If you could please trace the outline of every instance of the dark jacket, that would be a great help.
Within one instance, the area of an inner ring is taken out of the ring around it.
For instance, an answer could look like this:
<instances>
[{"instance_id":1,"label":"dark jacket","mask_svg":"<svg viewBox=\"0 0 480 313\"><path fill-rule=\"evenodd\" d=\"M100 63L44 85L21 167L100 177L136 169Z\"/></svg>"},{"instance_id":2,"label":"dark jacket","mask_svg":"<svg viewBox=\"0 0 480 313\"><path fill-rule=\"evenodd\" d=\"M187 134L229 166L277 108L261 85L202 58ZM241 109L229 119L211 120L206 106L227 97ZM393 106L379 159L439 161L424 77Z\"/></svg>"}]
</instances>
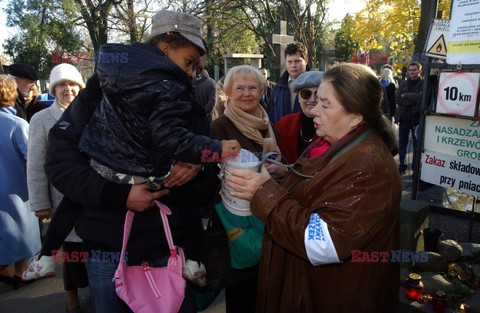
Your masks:
<instances>
[{"instance_id":1,"label":"dark jacket","mask_svg":"<svg viewBox=\"0 0 480 313\"><path fill-rule=\"evenodd\" d=\"M388 105L389 112L388 113L390 117L391 117L395 116L396 108L395 94L397 86L396 88L396 85L392 82L386 86L386 97Z\"/></svg>"},{"instance_id":2,"label":"dark jacket","mask_svg":"<svg viewBox=\"0 0 480 313\"><path fill-rule=\"evenodd\" d=\"M37 96L34 96L28 106L27 106L25 101L23 97L21 95L19 91L18 92L19 96L16 101L15 103L16 115L24 119L28 122L30 122L30 120L34 114L46 108L48 108L48 105L40 101L39 101Z\"/></svg>"},{"instance_id":3,"label":"dark jacket","mask_svg":"<svg viewBox=\"0 0 480 313\"><path fill-rule=\"evenodd\" d=\"M288 86L289 74L286 70L281 77L277 82L276 86L273 90L271 99L270 100L269 109L267 112L269 116L270 121L275 124L284 116L291 113L295 113L300 111L300 106L298 96L296 96L294 105L293 110L291 110L290 99L290 91Z\"/></svg>"},{"instance_id":4,"label":"dark jacket","mask_svg":"<svg viewBox=\"0 0 480 313\"><path fill-rule=\"evenodd\" d=\"M216 83L214 79L210 78L207 71L204 69L200 77L193 81L194 92L195 100L203 107L206 112L207 116L211 117L211 113L215 104L216 94L216 86L215 88Z\"/></svg>"},{"instance_id":5,"label":"dark jacket","mask_svg":"<svg viewBox=\"0 0 480 313\"><path fill-rule=\"evenodd\" d=\"M123 185L110 182L103 178L90 167L89 156L79 150L78 145L84 129L88 123L102 98L102 92L95 75L87 83L86 88L80 91L78 95L51 130L49 136L49 142L45 169L50 182L63 194L81 207L82 214L77 222L76 229L78 235L85 241L89 248L100 249L107 251L120 251L121 247L124 221L126 210L126 202L132 185ZM210 167L206 166L206 170L200 174L191 182L181 187L171 189L171 193L160 200L171 208L172 214L169 219L174 240L176 245L183 245L185 231L181 228L186 224L180 222L190 218L191 231L201 231L202 227L199 215L198 206L205 202L209 201L216 187L216 180L211 186L208 178L216 176L209 172ZM162 221L158 210L152 209L135 215L128 247L129 261L150 260L164 255L169 251L165 240Z\"/></svg>"},{"instance_id":6,"label":"dark jacket","mask_svg":"<svg viewBox=\"0 0 480 313\"><path fill-rule=\"evenodd\" d=\"M97 68L99 80L104 94L100 104L84 133L80 142L80 148L96 161L118 172L146 177L151 176L163 177L177 160L198 165L201 161L202 150L221 152L221 143L199 133L207 134L208 122L205 118L205 109L193 100L193 91L191 83L185 72L170 60L162 51L151 45L138 43L132 45L108 44L101 46L99 54L128 54L128 63L99 63Z\"/></svg>"},{"instance_id":7,"label":"dark jacket","mask_svg":"<svg viewBox=\"0 0 480 313\"><path fill-rule=\"evenodd\" d=\"M397 106L397 109L395 113L395 121L400 123L405 122L413 122L414 125L418 124L419 114L420 108L421 96L423 88L423 80L418 78L417 82L412 89L409 90L408 84L412 81L409 79L401 82L399 87L396 92L395 98Z\"/></svg>"},{"instance_id":8,"label":"dark jacket","mask_svg":"<svg viewBox=\"0 0 480 313\"><path fill-rule=\"evenodd\" d=\"M330 163L334 155L359 136L359 131L334 144L322 155L317 158L298 158L294 168L304 174L313 175L312 179L305 179L289 171L280 184L271 179L262 185L251 200L251 211L266 223L261 255L256 313L314 313L321 312L392 313L396 312L399 288L399 262L352 262L352 250L359 250L370 253L388 252L399 248L399 211L402 188L397 166L392 155L378 134L372 135ZM305 244L305 229L315 212L326 223L337 254L341 263L313 266L307 256Z\"/></svg>"},{"instance_id":9,"label":"dark jacket","mask_svg":"<svg viewBox=\"0 0 480 313\"><path fill-rule=\"evenodd\" d=\"M396 109L395 94L396 88L395 83L391 82L386 86L384 86L383 81L380 81L383 92L383 96L381 105L381 109L385 116L389 118L395 116Z\"/></svg>"},{"instance_id":10,"label":"dark jacket","mask_svg":"<svg viewBox=\"0 0 480 313\"><path fill-rule=\"evenodd\" d=\"M260 103L267 112L271 111L270 110L270 106L272 103L272 99L273 91L276 85L277 84L271 81L267 80L266 79L264 89L262 95L260 99Z\"/></svg>"}]
</instances>

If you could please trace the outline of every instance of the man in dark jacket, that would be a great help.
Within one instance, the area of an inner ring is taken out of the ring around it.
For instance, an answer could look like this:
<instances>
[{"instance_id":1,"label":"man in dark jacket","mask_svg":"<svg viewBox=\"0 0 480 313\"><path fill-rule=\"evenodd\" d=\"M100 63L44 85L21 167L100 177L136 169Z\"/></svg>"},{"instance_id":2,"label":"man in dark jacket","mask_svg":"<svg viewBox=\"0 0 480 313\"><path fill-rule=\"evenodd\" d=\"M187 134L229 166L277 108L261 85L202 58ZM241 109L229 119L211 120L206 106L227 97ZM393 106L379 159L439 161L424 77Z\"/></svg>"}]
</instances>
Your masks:
<instances>
[{"instance_id":1,"label":"man in dark jacket","mask_svg":"<svg viewBox=\"0 0 480 313\"><path fill-rule=\"evenodd\" d=\"M215 104L216 95L215 80L211 78L205 68L207 60L207 50L206 54L200 57L199 62L196 69L197 73L192 83L194 88L194 97L197 102L204 108L211 124L211 113Z\"/></svg>"},{"instance_id":2,"label":"man in dark jacket","mask_svg":"<svg viewBox=\"0 0 480 313\"><path fill-rule=\"evenodd\" d=\"M201 239L203 229L199 209L215 192L216 182L209 179L215 178L213 163L205 163L203 172L200 165L176 162L164 185L168 190L152 191L144 184L119 184L106 180L91 167L89 156L78 147L86 126L100 110L100 104L105 99L95 75L87 84L50 132L45 170L52 184L67 197L81 206L82 213L76 225L77 234L84 240L85 251L116 252L121 251L124 219L127 209L136 212L128 244L128 263L137 265L144 261L162 262L169 253L159 209L151 209L156 198L162 197L161 201L172 210L169 222L175 245L185 248L186 255L194 249L186 239L195 234ZM162 125L152 125L151 120L129 120L134 124L122 141L106 140L116 149L116 153L124 153L126 143L146 126L157 126L155 135L166 136L162 144L185 142L186 124L179 120L179 116L188 119L188 127L195 127L200 135L208 135L209 129L204 109L195 110L198 105L184 102L185 106L174 106L170 97L181 92L180 100L190 95L192 89L188 73L171 61L166 60L158 45L153 43L149 44L136 43L128 47L128 62L120 66L116 64L102 64L97 67L99 71L107 65L128 77L117 82L115 75L103 77L111 84L102 84L103 88L120 88L120 101L129 96L139 113L149 98L159 97L159 86L172 92L161 97L169 102L158 115L162 117ZM119 260L107 261L86 263L93 303L96 312L130 312L123 302L117 299L112 279ZM183 13L161 11L161 16L154 17L152 30L174 27L179 30L165 30L183 36L183 31L193 27L188 23L196 23L194 17ZM196 310L194 294L188 283L181 313ZM158 80L151 77L153 71L142 71L146 66L150 69L155 66L163 67L165 76ZM130 117L132 112L119 105L108 108L124 117ZM126 91L136 83L140 84L138 93L129 95ZM112 52L121 45L106 45L110 50L101 49L106 53ZM140 74L150 79L137 80ZM147 154L155 162L156 154ZM141 155L133 153L134 157L141 158ZM185 86L179 85L179 81L185 82ZM144 141L148 138L137 137Z\"/></svg>"},{"instance_id":3,"label":"man in dark jacket","mask_svg":"<svg viewBox=\"0 0 480 313\"><path fill-rule=\"evenodd\" d=\"M421 71L422 67L420 63L415 62L408 65L408 76L407 80L402 82L396 92L396 97L397 109L395 113L395 122L399 124L399 170L402 175L406 172L408 165L406 159L407 146L410 133L412 134L413 142L414 155L416 154L417 140L414 131L419 122L419 112L421 97L423 86L423 81L421 78Z\"/></svg>"},{"instance_id":4,"label":"man in dark jacket","mask_svg":"<svg viewBox=\"0 0 480 313\"><path fill-rule=\"evenodd\" d=\"M19 95L15 104L16 115L26 120L29 122L32 116L39 111L48 107L49 106L39 101L37 95L34 94L35 86L38 79L38 76L33 67L27 64L16 63L9 66L9 73L15 80L17 84L17 90Z\"/></svg>"},{"instance_id":5,"label":"man in dark jacket","mask_svg":"<svg viewBox=\"0 0 480 313\"><path fill-rule=\"evenodd\" d=\"M259 69L265 79L265 85L260 101L260 103L268 113L270 111L269 104L270 106L271 102L273 91L276 85L275 83L269 80L268 81L269 75L269 70L264 67L259 68Z\"/></svg>"},{"instance_id":6,"label":"man in dark jacket","mask_svg":"<svg viewBox=\"0 0 480 313\"><path fill-rule=\"evenodd\" d=\"M276 123L284 116L291 113L295 113L300 111L300 107L297 95L293 92L293 83L298 76L307 70L308 59L306 46L299 42L288 44L285 50L285 54L286 70L278 81L273 91L272 99L267 112L271 122Z\"/></svg>"}]
</instances>

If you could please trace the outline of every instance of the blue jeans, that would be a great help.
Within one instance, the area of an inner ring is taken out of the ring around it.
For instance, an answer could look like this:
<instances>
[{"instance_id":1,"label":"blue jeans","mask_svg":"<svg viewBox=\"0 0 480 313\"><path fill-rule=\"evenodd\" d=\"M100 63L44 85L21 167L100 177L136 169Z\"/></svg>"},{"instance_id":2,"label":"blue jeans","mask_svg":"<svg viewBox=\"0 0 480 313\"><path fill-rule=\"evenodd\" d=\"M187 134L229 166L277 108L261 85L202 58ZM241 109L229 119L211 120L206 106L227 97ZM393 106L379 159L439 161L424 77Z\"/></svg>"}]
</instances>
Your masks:
<instances>
[{"instance_id":1,"label":"blue jeans","mask_svg":"<svg viewBox=\"0 0 480 313\"><path fill-rule=\"evenodd\" d=\"M414 126L412 122L400 122L399 125L399 170L406 171L408 166L406 159L408 142L409 138L410 132L412 133L413 141L414 156L416 155L417 139L414 132Z\"/></svg>"},{"instance_id":2,"label":"blue jeans","mask_svg":"<svg viewBox=\"0 0 480 313\"><path fill-rule=\"evenodd\" d=\"M132 312L128 306L118 297L115 291L113 280L114 274L118 266L118 262L94 262L90 255L87 262L85 263L87 271L91 298L95 313L128 313Z\"/></svg>"},{"instance_id":3,"label":"blue jeans","mask_svg":"<svg viewBox=\"0 0 480 313\"><path fill-rule=\"evenodd\" d=\"M117 267L118 267L118 262L92 262L90 255L87 262L85 263L88 275L91 298L95 313L130 313L132 312L128 306L119 298L117 296L114 286L113 278ZM179 313L196 313L197 311L196 300L194 290L191 284L187 282L185 292L185 298L179 311ZM150 266L157 267L162 267L167 265L168 260L168 256L148 262Z\"/></svg>"}]
</instances>

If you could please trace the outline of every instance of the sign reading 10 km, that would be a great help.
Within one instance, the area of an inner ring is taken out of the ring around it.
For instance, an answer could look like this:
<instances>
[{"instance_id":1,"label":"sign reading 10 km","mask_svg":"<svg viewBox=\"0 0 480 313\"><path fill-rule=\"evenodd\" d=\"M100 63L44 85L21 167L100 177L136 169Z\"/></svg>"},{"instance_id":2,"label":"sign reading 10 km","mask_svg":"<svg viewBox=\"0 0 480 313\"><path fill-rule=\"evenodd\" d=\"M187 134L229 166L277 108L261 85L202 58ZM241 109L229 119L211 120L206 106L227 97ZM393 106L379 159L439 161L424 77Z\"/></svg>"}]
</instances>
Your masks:
<instances>
[{"instance_id":1,"label":"sign reading 10 km","mask_svg":"<svg viewBox=\"0 0 480 313\"><path fill-rule=\"evenodd\" d=\"M475 114L480 73L446 72L440 74L440 79L438 91L438 99L436 111L438 113L443 113L455 115L469 116L473 117Z\"/></svg>"}]
</instances>

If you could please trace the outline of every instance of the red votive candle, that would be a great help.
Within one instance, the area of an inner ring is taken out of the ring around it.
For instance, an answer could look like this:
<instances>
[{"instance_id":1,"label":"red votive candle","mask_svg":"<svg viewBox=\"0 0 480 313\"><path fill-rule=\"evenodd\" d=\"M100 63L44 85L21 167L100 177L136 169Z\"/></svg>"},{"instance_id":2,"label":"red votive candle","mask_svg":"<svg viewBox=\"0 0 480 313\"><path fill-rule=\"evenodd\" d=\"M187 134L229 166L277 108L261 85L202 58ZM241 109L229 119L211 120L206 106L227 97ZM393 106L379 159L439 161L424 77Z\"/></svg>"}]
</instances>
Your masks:
<instances>
[{"instance_id":1,"label":"red votive candle","mask_svg":"<svg viewBox=\"0 0 480 313\"><path fill-rule=\"evenodd\" d=\"M414 273L410 273L407 280L404 285L405 295L406 293L407 298L411 299L412 300L416 300L420 299L420 298L423 293L424 289L424 285L419 274Z\"/></svg>"}]
</instances>

